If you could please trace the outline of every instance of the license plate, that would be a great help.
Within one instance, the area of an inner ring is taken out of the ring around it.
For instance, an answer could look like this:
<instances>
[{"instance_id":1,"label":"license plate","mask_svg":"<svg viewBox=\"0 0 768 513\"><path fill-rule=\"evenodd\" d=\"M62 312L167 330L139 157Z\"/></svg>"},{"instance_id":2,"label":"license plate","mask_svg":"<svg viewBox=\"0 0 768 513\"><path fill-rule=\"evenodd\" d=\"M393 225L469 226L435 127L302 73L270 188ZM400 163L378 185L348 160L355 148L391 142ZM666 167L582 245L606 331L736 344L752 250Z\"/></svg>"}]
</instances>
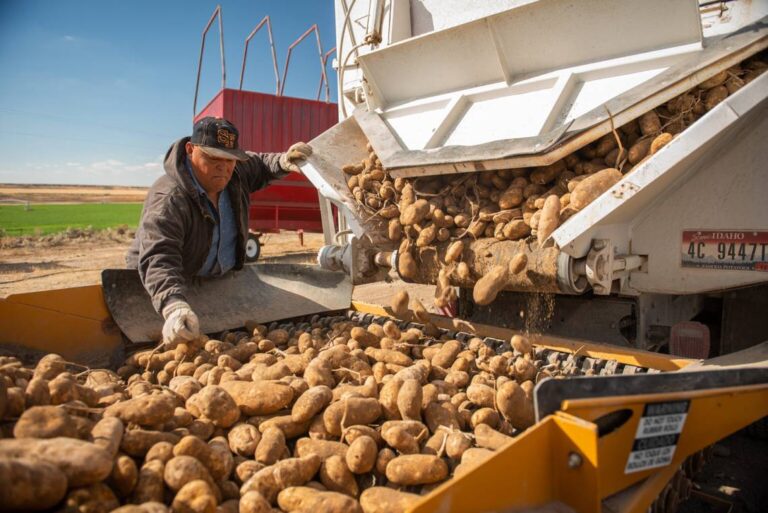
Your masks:
<instances>
[{"instance_id":1,"label":"license plate","mask_svg":"<svg viewBox=\"0 0 768 513\"><path fill-rule=\"evenodd\" d=\"M682 245L681 249L682 267L725 270L768 271L768 231L689 230L688 230L682 232Z\"/></svg>"}]
</instances>

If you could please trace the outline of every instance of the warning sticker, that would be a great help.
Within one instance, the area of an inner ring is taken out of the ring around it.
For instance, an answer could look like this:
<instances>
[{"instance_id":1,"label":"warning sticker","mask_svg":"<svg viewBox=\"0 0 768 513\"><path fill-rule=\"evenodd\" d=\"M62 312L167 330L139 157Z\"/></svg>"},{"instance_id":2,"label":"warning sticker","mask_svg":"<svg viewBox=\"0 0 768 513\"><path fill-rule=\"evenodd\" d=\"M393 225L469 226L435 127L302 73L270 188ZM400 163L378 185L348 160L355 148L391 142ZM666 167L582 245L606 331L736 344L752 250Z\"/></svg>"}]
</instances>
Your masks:
<instances>
[{"instance_id":1,"label":"warning sticker","mask_svg":"<svg viewBox=\"0 0 768 513\"><path fill-rule=\"evenodd\" d=\"M669 465L673 458L679 437L684 425L690 403L689 401L675 401L671 402L652 403L646 404L638 426L632 448L625 467L626 474Z\"/></svg>"},{"instance_id":2,"label":"warning sticker","mask_svg":"<svg viewBox=\"0 0 768 513\"><path fill-rule=\"evenodd\" d=\"M706 230L687 230L682 232L681 263L682 267L694 268L755 271L768 271L768 231Z\"/></svg>"}]
</instances>

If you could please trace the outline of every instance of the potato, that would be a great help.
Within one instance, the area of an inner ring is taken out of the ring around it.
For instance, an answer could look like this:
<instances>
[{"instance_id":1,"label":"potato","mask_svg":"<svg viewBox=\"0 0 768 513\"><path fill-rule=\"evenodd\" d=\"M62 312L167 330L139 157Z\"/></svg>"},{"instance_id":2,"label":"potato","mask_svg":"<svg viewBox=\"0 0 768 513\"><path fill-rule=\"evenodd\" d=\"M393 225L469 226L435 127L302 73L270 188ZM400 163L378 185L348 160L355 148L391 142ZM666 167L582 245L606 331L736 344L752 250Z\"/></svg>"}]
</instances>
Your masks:
<instances>
[{"instance_id":1,"label":"potato","mask_svg":"<svg viewBox=\"0 0 768 513\"><path fill-rule=\"evenodd\" d=\"M130 423L145 426L155 426L160 425L171 420L174 414L174 410L177 405L171 396L166 394L155 394L153 395L147 395L119 402L112 405L105 409L104 416L109 417L117 417L126 424Z\"/></svg>"},{"instance_id":2,"label":"potato","mask_svg":"<svg viewBox=\"0 0 768 513\"><path fill-rule=\"evenodd\" d=\"M399 456L390 461L386 468L386 475L387 479L396 484L410 486L436 483L448 478L448 468L445 462L439 456L423 454L412 454Z\"/></svg>"},{"instance_id":3,"label":"potato","mask_svg":"<svg viewBox=\"0 0 768 513\"><path fill-rule=\"evenodd\" d=\"M475 442L478 447L485 448L493 450L497 450L504 446L513 440L512 437L502 434L486 424L479 424L474 428Z\"/></svg>"},{"instance_id":4,"label":"potato","mask_svg":"<svg viewBox=\"0 0 768 513\"><path fill-rule=\"evenodd\" d=\"M476 303L480 305L487 305L494 301L499 292L507 285L508 276L506 266L496 265L490 271L477 281L473 289L473 298Z\"/></svg>"},{"instance_id":5,"label":"potato","mask_svg":"<svg viewBox=\"0 0 768 513\"><path fill-rule=\"evenodd\" d=\"M662 133L655 137L650 146L649 154L652 155L654 154L664 146L668 144L673 138L672 134L668 133Z\"/></svg>"},{"instance_id":6,"label":"potato","mask_svg":"<svg viewBox=\"0 0 768 513\"><path fill-rule=\"evenodd\" d=\"M118 455L115 461L109 477L106 482L117 495L122 498L128 497L134 490L138 482L139 470L134 460L128 456L124 455Z\"/></svg>"},{"instance_id":7,"label":"potato","mask_svg":"<svg viewBox=\"0 0 768 513\"><path fill-rule=\"evenodd\" d=\"M177 493L172 503L171 508L174 513L216 513L217 500L212 486L204 480L193 480L183 486Z\"/></svg>"},{"instance_id":8,"label":"potato","mask_svg":"<svg viewBox=\"0 0 768 513\"><path fill-rule=\"evenodd\" d=\"M332 374L332 366L330 362L319 358L315 358L308 364L303 376L309 386L309 387L324 386L331 388L335 387L336 384Z\"/></svg>"},{"instance_id":9,"label":"potato","mask_svg":"<svg viewBox=\"0 0 768 513\"><path fill-rule=\"evenodd\" d=\"M295 456L300 457L306 457L312 455L317 455L321 460L325 460L331 456L336 455L345 458L349 447L345 444L334 440L315 440L308 438L302 438L296 441L295 450Z\"/></svg>"},{"instance_id":10,"label":"potato","mask_svg":"<svg viewBox=\"0 0 768 513\"><path fill-rule=\"evenodd\" d=\"M183 455L192 456L205 465L214 480L217 481L227 478L231 472L234 464L226 442L218 443L213 440L208 444L196 436L189 435L184 437L173 447L173 456L179 456ZM225 455L223 449L227 449Z\"/></svg>"},{"instance_id":11,"label":"potato","mask_svg":"<svg viewBox=\"0 0 768 513\"><path fill-rule=\"evenodd\" d=\"M203 388L199 381L192 376L183 375L181 376L178 375L173 377L169 383L168 387L186 400L190 397L198 392Z\"/></svg>"},{"instance_id":12,"label":"potato","mask_svg":"<svg viewBox=\"0 0 768 513\"><path fill-rule=\"evenodd\" d=\"M411 420L403 421L388 421L383 424L381 428L381 435L388 445L403 454L411 454L418 453L420 449L419 442L427 437L429 433L426 426L420 422Z\"/></svg>"},{"instance_id":13,"label":"potato","mask_svg":"<svg viewBox=\"0 0 768 513\"><path fill-rule=\"evenodd\" d=\"M525 354L529 354L532 349L532 345L527 337L517 334L512 336L510 343L513 349L519 353Z\"/></svg>"},{"instance_id":14,"label":"potato","mask_svg":"<svg viewBox=\"0 0 768 513\"><path fill-rule=\"evenodd\" d=\"M499 412L517 429L525 429L531 426L535 421L532 391L533 393L533 383L528 381L521 385L514 381L510 381L501 385L496 394L496 400Z\"/></svg>"},{"instance_id":15,"label":"potato","mask_svg":"<svg viewBox=\"0 0 768 513\"><path fill-rule=\"evenodd\" d=\"M297 422L305 422L309 420L325 408L331 401L333 397L333 393L329 387L325 385L319 385L311 388L306 391L297 399L292 408L291 415L292 419Z\"/></svg>"},{"instance_id":16,"label":"potato","mask_svg":"<svg viewBox=\"0 0 768 513\"><path fill-rule=\"evenodd\" d=\"M360 504L364 513L388 513L396 511L404 511L410 508L420 499L420 495L399 491L388 487L380 486L374 486L363 491L360 497Z\"/></svg>"},{"instance_id":17,"label":"potato","mask_svg":"<svg viewBox=\"0 0 768 513\"><path fill-rule=\"evenodd\" d=\"M359 490L357 483L353 474L347 466L345 460L338 456L334 455L325 460L321 466L319 472L320 479L322 483L328 490L346 494L352 497L357 497Z\"/></svg>"},{"instance_id":18,"label":"potato","mask_svg":"<svg viewBox=\"0 0 768 513\"><path fill-rule=\"evenodd\" d=\"M523 252L518 252L510 261L508 268L509 275L514 275L519 274L524 271L527 265L527 255Z\"/></svg>"},{"instance_id":19,"label":"potato","mask_svg":"<svg viewBox=\"0 0 768 513\"><path fill-rule=\"evenodd\" d=\"M293 391L290 386L282 383L266 382L226 381L219 386L228 394L242 413L251 416L272 414L288 406L293 399ZM231 420L234 415L231 411L227 420ZM237 419L228 424L233 424Z\"/></svg>"},{"instance_id":20,"label":"potato","mask_svg":"<svg viewBox=\"0 0 768 513\"><path fill-rule=\"evenodd\" d=\"M560 221L560 210L561 206L559 197L555 195L551 195L546 198L544 205L541 211L541 216L538 223L537 232L537 238L541 246L558 226Z\"/></svg>"},{"instance_id":21,"label":"potato","mask_svg":"<svg viewBox=\"0 0 768 513\"><path fill-rule=\"evenodd\" d=\"M272 508L269 502L259 493L255 491L250 491L240 497L238 509L239 513L272 513Z\"/></svg>"},{"instance_id":22,"label":"potato","mask_svg":"<svg viewBox=\"0 0 768 513\"><path fill-rule=\"evenodd\" d=\"M415 379L406 379L400 388L397 399L398 410L402 419L407 420L420 420L420 413L422 401L422 388L420 382Z\"/></svg>"},{"instance_id":23,"label":"potato","mask_svg":"<svg viewBox=\"0 0 768 513\"><path fill-rule=\"evenodd\" d=\"M525 358L518 358L514 364L514 373L515 377L519 383L534 379L537 372L535 365L529 359Z\"/></svg>"},{"instance_id":24,"label":"potato","mask_svg":"<svg viewBox=\"0 0 768 513\"><path fill-rule=\"evenodd\" d=\"M350 397L332 404L326 408L323 414L323 419L326 429L330 434L340 436L343 428L357 424L367 424L375 422L381 416L381 408L378 401L372 398Z\"/></svg>"},{"instance_id":25,"label":"potato","mask_svg":"<svg viewBox=\"0 0 768 513\"><path fill-rule=\"evenodd\" d=\"M405 367L409 367L413 364L413 360L408 356L398 351L370 347L365 349L365 354L370 358L376 361L398 365Z\"/></svg>"},{"instance_id":26,"label":"potato","mask_svg":"<svg viewBox=\"0 0 768 513\"><path fill-rule=\"evenodd\" d=\"M356 474L364 474L370 472L375 465L378 452L378 448L374 438L367 436L360 436L350 444L345 457L345 461L350 471Z\"/></svg>"},{"instance_id":27,"label":"potato","mask_svg":"<svg viewBox=\"0 0 768 513\"><path fill-rule=\"evenodd\" d=\"M130 429L125 432L121 441L120 450L131 456L138 457L144 456L150 448L159 442L167 442L174 444L179 441L180 437L172 433L151 430L137 429Z\"/></svg>"},{"instance_id":28,"label":"potato","mask_svg":"<svg viewBox=\"0 0 768 513\"><path fill-rule=\"evenodd\" d=\"M329 513L362 513L362 509L356 500L343 494L330 491L319 491L309 487L294 486L281 491L277 499L280 508L288 513L295 512L321 511Z\"/></svg>"},{"instance_id":29,"label":"potato","mask_svg":"<svg viewBox=\"0 0 768 513\"><path fill-rule=\"evenodd\" d=\"M48 380L40 378L34 377L29 382L25 390L25 404L26 408L30 408L34 406L42 406L49 405L51 400L50 396ZM3 408L0 407L0 419L3 415Z\"/></svg>"},{"instance_id":30,"label":"potato","mask_svg":"<svg viewBox=\"0 0 768 513\"><path fill-rule=\"evenodd\" d=\"M431 360L432 365L439 366L439 367L448 368L453 364L461 350L462 350L461 343L456 340L449 340L443 344L443 345Z\"/></svg>"},{"instance_id":31,"label":"potato","mask_svg":"<svg viewBox=\"0 0 768 513\"><path fill-rule=\"evenodd\" d=\"M506 189L500 196L498 200L498 205L500 209L505 210L517 207L523 202L524 196L524 189L514 185ZM458 222L455 223L460 226Z\"/></svg>"},{"instance_id":32,"label":"potato","mask_svg":"<svg viewBox=\"0 0 768 513\"><path fill-rule=\"evenodd\" d=\"M450 244L445 254L445 263L448 264L455 262L457 262L461 259L464 248L464 244L462 240L457 240Z\"/></svg>"},{"instance_id":33,"label":"potato","mask_svg":"<svg viewBox=\"0 0 768 513\"><path fill-rule=\"evenodd\" d=\"M645 136L656 135L661 129L661 122L658 116L655 111L649 111L641 116L638 120L642 134Z\"/></svg>"},{"instance_id":34,"label":"potato","mask_svg":"<svg viewBox=\"0 0 768 513\"><path fill-rule=\"evenodd\" d=\"M213 486L214 484L213 480L205 466L200 461L193 457L184 455L172 457L165 465L163 475L165 484L173 491L178 492L183 486L192 481L197 480L202 480Z\"/></svg>"},{"instance_id":35,"label":"potato","mask_svg":"<svg viewBox=\"0 0 768 513\"><path fill-rule=\"evenodd\" d=\"M465 451L472 447L472 440L469 435L458 431L454 431L449 434L446 442L445 451L448 456L453 459L460 459Z\"/></svg>"},{"instance_id":36,"label":"potato","mask_svg":"<svg viewBox=\"0 0 768 513\"><path fill-rule=\"evenodd\" d=\"M54 406L33 406L25 411L18 420L13 429L13 436L16 438L34 438L77 437L77 430L74 420L64 409Z\"/></svg>"},{"instance_id":37,"label":"potato","mask_svg":"<svg viewBox=\"0 0 768 513\"><path fill-rule=\"evenodd\" d=\"M61 501L67 492L67 478L64 472L57 465L44 461L15 456L13 457L0 457L0 510L23 510L27 511L40 510L51 508Z\"/></svg>"},{"instance_id":38,"label":"potato","mask_svg":"<svg viewBox=\"0 0 768 513\"><path fill-rule=\"evenodd\" d=\"M245 482L257 472L262 469L266 467L264 464L257 462L253 460L245 460L236 465L235 472L235 477L237 482L242 485Z\"/></svg>"},{"instance_id":39,"label":"potato","mask_svg":"<svg viewBox=\"0 0 768 513\"><path fill-rule=\"evenodd\" d=\"M144 461L158 460L167 463L174 455L174 446L171 442L162 441L153 445L146 453L144 457Z\"/></svg>"},{"instance_id":40,"label":"potato","mask_svg":"<svg viewBox=\"0 0 768 513\"><path fill-rule=\"evenodd\" d=\"M631 146L628 153L628 160L630 164L635 165L641 161L649 154L652 142L655 138L649 137L640 139Z\"/></svg>"},{"instance_id":41,"label":"potato","mask_svg":"<svg viewBox=\"0 0 768 513\"><path fill-rule=\"evenodd\" d=\"M518 240L530 235L530 228L522 219L513 219L504 225L502 232L505 239L512 240Z\"/></svg>"},{"instance_id":42,"label":"potato","mask_svg":"<svg viewBox=\"0 0 768 513\"><path fill-rule=\"evenodd\" d=\"M489 386L477 383L475 383L469 386L466 391L468 399L477 406L493 408L495 405L495 390Z\"/></svg>"},{"instance_id":43,"label":"potato","mask_svg":"<svg viewBox=\"0 0 768 513\"><path fill-rule=\"evenodd\" d=\"M608 168L587 177L579 182L574 189L571 194L570 206L579 210L582 209L615 184L621 180L622 176L621 172L613 168Z\"/></svg>"},{"instance_id":44,"label":"potato","mask_svg":"<svg viewBox=\"0 0 768 513\"><path fill-rule=\"evenodd\" d=\"M226 428L232 426L240 417L240 406L228 392L226 388L216 385L207 385L201 389L198 393L190 397L186 402L186 408L197 418L203 418L211 420L215 425ZM242 382L231 381L226 383L244 383Z\"/></svg>"},{"instance_id":45,"label":"potato","mask_svg":"<svg viewBox=\"0 0 768 513\"><path fill-rule=\"evenodd\" d=\"M286 440L282 431L277 428L273 427L267 429L262 433L262 437L255 451L255 458L258 462L270 465L274 463L286 455L288 451L286 445Z\"/></svg>"},{"instance_id":46,"label":"potato","mask_svg":"<svg viewBox=\"0 0 768 513\"><path fill-rule=\"evenodd\" d=\"M104 449L94 444L71 438L59 437L47 439L26 438L22 439L0 439L0 458L27 458L32 460L48 462L60 468L66 476L69 486L85 486L105 479L110 473L113 463L111 455Z\"/></svg>"},{"instance_id":47,"label":"potato","mask_svg":"<svg viewBox=\"0 0 768 513\"><path fill-rule=\"evenodd\" d=\"M698 87L701 89L706 90L719 86L724 83L727 79L729 75L727 70L723 70L701 83Z\"/></svg>"},{"instance_id":48,"label":"potato","mask_svg":"<svg viewBox=\"0 0 768 513\"><path fill-rule=\"evenodd\" d=\"M50 353L44 356L39 360L34 370L33 379L38 378L46 380L51 380L66 370L66 363L60 355Z\"/></svg>"},{"instance_id":49,"label":"potato","mask_svg":"<svg viewBox=\"0 0 768 513\"><path fill-rule=\"evenodd\" d=\"M120 419L113 417L104 417L93 426L90 434L94 444L106 450L110 455L114 457L119 449L122 438L124 434L124 425Z\"/></svg>"},{"instance_id":50,"label":"potato","mask_svg":"<svg viewBox=\"0 0 768 513\"><path fill-rule=\"evenodd\" d=\"M459 429L459 423L455 406L448 402L432 402L423 411L424 420L429 429L433 434L441 425L451 429Z\"/></svg>"},{"instance_id":51,"label":"potato","mask_svg":"<svg viewBox=\"0 0 768 513\"><path fill-rule=\"evenodd\" d=\"M415 259L409 250L404 252L398 252L397 267L399 275L406 279L414 279L417 275L417 265Z\"/></svg>"},{"instance_id":52,"label":"potato","mask_svg":"<svg viewBox=\"0 0 768 513\"><path fill-rule=\"evenodd\" d=\"M530 177L531 182L534 184L544 185L552 181L565 170L565 162L561 160L547 166L536 168L531 172Z\"/></svg>"},{"instance_id":53,"label":"potato","mask_svg":"<svg viewBox=\"0 0 768 513\"><path fill-rule=\"evenodd\" d=\"M231 452L238 455L252 458L261 439L261 434L257 428L250 424L243 423L233 426L227 434L228 441Z\"/></svg>"},{"instance_id":54,"label":"potato","mask_svg":"<svg viewBox=\"0 0 768 513\"><path fill-rule=\"evenodd\" d=\"M321 459L315 454L305 457L284 459L275 464L258 471L240 488L241 496L251 491L257 491L269 502L273 504L279 492L288 487L303 485L317 473L321 464Z\"/></svg>"},{"instance_id":55,"label":"potato","mask_svg":"<svg viewBox=\"0 0 768 513\"><path fill-rule=\"evenodd\" d=\"M402 227L398 218L394 218L389 220L387 233L389 240L396 242L401 240L403 234Z\"/></svg>"},{"instance_id":56,"label":"potato","mask_svg":"<svg viewBox=\"0 0 768 513\"><path fill-rule=\"evenodd\" d=\"M132 502L139 504L147 502L163 502L164 497L164 481L163 477L164 463L158 460L152 460L144 463L139 472L138 481L132 495Z\"/></svg>"},{"instance_id":57,"label":"potato","mask_svg":"<svg viewBox=\"0 0 768 513\"><path fill-rule=\"evenodd\" d=\"M87 487L74 489L70 490L64 502L64 511L88 513L107 513L114 510L119 507L119 503L113 492L109 487L102 483L95 483Z\"/></svg>"},{"instance_id":58,"label":"potato","mask_svg":"<svg viewBox=\"0 0 768 513\"><path fill-rule=\"evenodd\" d=\"M500 421L500 417L497 411L492 408L484 407L472 413L470 420L470 425L472 429L475 429L478 425L483 424L495 429L499 426Z\"/></svg>"}]
</instances>

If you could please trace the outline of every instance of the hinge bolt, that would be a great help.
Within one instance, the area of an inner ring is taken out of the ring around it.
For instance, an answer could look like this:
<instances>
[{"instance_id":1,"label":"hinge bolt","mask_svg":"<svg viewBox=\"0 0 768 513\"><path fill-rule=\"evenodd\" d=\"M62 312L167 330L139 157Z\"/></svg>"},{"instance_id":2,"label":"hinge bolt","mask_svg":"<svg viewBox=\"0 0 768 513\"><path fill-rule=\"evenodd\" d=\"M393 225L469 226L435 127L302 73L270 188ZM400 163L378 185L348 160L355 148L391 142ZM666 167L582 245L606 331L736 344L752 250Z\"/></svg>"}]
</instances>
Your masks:
<instances>
[{"instance_id":1,"label":"hinge bolt","mask_svg":"<svg viewBox=\"0 0 768 513\"><path fill-rule=\"evenodd\" d=\"M568 456L568 467L572 469L576 469L582 465L583 461L582 457L578 453L570 452Z\"/></svg>"}]
</instances>

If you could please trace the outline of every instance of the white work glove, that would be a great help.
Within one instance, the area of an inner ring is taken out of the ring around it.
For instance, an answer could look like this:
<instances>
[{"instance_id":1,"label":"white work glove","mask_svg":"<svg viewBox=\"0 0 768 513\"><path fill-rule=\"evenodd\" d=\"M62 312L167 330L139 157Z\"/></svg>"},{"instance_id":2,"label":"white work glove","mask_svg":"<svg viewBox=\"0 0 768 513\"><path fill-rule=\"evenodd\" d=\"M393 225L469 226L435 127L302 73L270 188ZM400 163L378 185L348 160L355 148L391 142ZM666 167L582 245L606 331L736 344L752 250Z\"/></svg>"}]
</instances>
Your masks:
<instances>
[{"instance_id":1,"label":"white work glove","mask_svg":"<svg viewBox=\"0 0 768 513\"><path fill-rule=\"evenodd\" d=\"M186 301L176 300L171 302L163 308L162 312L165 322L162 331L164 341L169 342L173 342L180 339L185 340L193 340L198 338L200 334L199 324L199 320L197 316Z\"/></svg>"},{"instance_id":2,"label":"white work glove","mask_svg":"<svg viewBox=\"0 0 768 513\"><path fill-rule=\"evenodd\" d=\"M290 147L285 153L281 154L279 161L281 168L285 171L295 172L300 173L300 170L296 162L308 158L312 153L312 148L307 144L303 142L297 142Z\"/></svg>"}]
</instances>

